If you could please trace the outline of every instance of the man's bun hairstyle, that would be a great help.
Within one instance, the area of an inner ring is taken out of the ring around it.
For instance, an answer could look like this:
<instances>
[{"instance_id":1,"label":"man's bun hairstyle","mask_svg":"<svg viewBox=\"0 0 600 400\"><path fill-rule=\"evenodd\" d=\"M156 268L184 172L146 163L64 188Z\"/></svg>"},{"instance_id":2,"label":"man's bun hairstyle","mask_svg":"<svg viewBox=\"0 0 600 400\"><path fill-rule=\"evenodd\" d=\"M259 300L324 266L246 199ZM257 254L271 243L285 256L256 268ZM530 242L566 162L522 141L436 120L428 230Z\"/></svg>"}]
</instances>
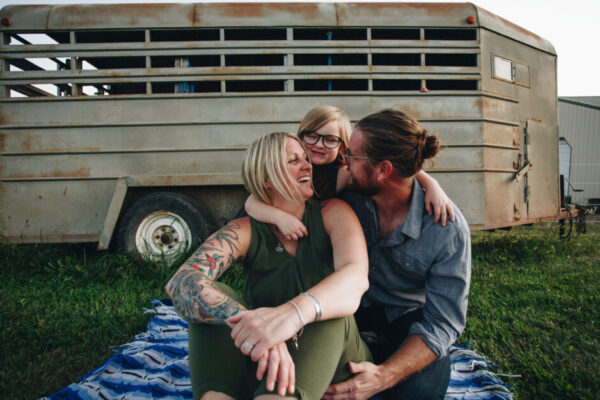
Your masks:
<instances>
[{"instance_id":1,"label":"man's bun hairstyle","mask_svg":"<svg viewBox=\"0 0 600 400\"><path fill-rule=\"evenodd\" d=\"M422 169L424 161L433 158L440 150L439 140L437 136L428 134L427 130L416 120L401 111L392 109L386 109L361 119L356 125L363 134L362 149L374 164L388 159L397 171L400 177L404 178L412 176Z\"/></svg>"}]
</instances>

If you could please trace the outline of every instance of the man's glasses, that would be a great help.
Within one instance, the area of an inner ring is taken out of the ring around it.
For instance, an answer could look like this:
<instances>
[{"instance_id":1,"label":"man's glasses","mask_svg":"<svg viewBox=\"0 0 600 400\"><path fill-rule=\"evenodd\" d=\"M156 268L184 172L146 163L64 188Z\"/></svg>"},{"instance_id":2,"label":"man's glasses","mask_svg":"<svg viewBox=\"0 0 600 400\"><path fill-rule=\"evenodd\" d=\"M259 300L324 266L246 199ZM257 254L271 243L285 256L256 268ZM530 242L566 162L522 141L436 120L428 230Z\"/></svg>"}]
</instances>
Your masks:
<instances>
[{"instance_id":1,"label":"man's glasses","mask_svg":"<svg viewBox=\"0 0 600 400\"><path fill-rule=\"evenodd\" d=\"M342 141L340 137L333 135L323 135L311 130L303 130L300 134L301 139L302 138L303 142L309 145L314 145L318 143L322 138L324 146L328 148L333 149L337 148Z\"/></svg>"},{"instance_id":2,"label":"man's glasses","mask_svg":"<svg viewBox=\"0 0 600 400\"><path fill-rule=\"evenodd\" d=\"M344 149L343 154L344 159L347 159L348 161L352 159L365 159L369 160L369 157L365 156L360 156L352 155L348 147L347 149Z\"/></svg>"}]
</instances>

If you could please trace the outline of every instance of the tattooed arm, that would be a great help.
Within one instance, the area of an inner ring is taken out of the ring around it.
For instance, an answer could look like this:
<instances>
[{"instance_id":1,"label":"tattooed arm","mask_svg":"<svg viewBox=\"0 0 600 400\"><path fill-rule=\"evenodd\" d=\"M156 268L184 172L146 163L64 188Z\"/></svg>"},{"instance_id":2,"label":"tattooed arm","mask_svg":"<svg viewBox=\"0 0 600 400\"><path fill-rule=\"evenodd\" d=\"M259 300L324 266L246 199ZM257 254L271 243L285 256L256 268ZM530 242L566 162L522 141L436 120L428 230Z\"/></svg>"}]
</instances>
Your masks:
<instances>
[{"instance_id":1,"label":"tattooed arm","mask_svg":"<svg viewBox=\"0 0 600 400\"><path fill-rule=\"evenodd\" d=\"M182 318L193 323L226 324L226 319L245 309L241 304L231 298L214 283L233 262L244 257L248 249L250 238L250 224L248 218L241 218L231 222L209 237L179 269L170 280L166 287L166 291L173 301L175 309Z\"/></svg>"}]
</instances>

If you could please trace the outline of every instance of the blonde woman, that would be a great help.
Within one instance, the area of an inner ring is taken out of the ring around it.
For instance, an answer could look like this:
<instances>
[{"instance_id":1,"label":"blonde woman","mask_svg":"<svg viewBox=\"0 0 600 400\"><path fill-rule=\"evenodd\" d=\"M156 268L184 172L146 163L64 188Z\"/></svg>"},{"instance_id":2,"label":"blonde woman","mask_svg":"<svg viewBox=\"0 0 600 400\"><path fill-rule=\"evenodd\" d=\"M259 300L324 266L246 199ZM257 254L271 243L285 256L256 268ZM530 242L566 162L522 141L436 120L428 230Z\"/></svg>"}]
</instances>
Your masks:
<instances>
[{"instance_id":1,"label":"blonde woman","mask_svg":"<svg viewBox=\"0 0 600 400\"><path fill-rule=\"evenodd\" d=\"M271 399L285 396L306 399L320 399L330 382L339 382L351 376L346 366L349 361L359 362L372 359L369 350L360 338L352 315L357 309L362 295L368 287L367 251L360 223L348 205L341 200L331 199L321 202L313 198L312 167L302 143L298 137L287 133L272 133L256 140L245 154L242 170L245 186L251 194L272 207L292 215L303 223L311 235L294 239L286 238L277 227L246 217L234 220L213 235L184 263L167 284L167 290L179 314L189 322L189 362L195 399ZM243 300L226 287L214 282L235 261L243 263L245 272L245 284Z\"/></svg>"}]
</instances>

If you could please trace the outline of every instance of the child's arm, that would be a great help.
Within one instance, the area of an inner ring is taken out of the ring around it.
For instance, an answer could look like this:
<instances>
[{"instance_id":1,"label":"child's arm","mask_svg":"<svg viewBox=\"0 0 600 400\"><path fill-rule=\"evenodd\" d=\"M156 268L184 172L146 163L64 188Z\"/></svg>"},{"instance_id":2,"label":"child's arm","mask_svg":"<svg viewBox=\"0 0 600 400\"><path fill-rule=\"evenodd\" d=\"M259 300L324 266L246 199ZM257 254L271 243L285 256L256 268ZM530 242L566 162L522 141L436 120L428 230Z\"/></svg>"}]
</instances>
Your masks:
<instances>
[{"instance_id":1,"label":"child's arm","mask_svg":"<svg viewBox=\"0 0 600 400\"><path fill-rule=\"evenodd\" d=\"M251 194L248 198L245 204L245 209L248 214L249 215L259 221L276 225L282 234L289 240L297 240L300 238L308 235L308 231L302 222L294 216L282 210L276 208L264 203L255 196Z\"/></svg>"},{"instance_id":2,"label":"child's arm","mask_svg":"<svg viewBox=\"0 0 600 400\"><path fill-rule=\"evenodd\" d=\"M434 222L442 221L441 222L442 227L446 225L447 215L453 223L455 220L452 204L450 200L437 181L421 169L416 175L416 179L426 190L425 202L427 211L430 215L434 212Z\"/></svg>"}]
</instances>

